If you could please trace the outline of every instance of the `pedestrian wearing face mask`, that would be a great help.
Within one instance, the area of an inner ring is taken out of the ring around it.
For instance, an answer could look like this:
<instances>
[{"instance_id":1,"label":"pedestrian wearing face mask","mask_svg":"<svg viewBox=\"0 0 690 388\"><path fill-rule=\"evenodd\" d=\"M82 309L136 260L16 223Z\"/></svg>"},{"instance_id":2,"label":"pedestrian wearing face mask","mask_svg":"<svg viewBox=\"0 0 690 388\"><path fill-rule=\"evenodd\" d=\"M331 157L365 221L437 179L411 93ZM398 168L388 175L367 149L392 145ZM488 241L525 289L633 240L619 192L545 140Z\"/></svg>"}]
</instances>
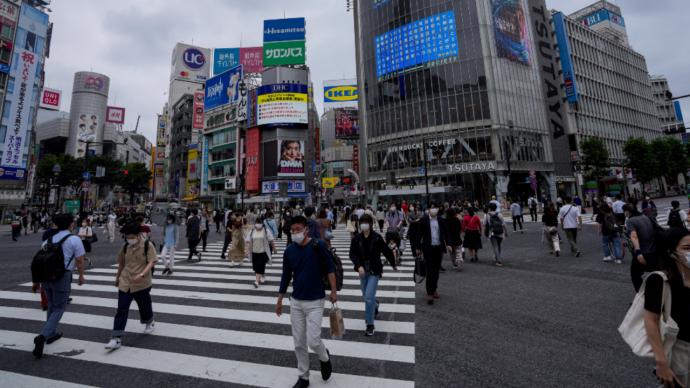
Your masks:
<instances>
[{"instance_id":1,"label":"pedestrian wearing face mask","mask_svg":"<svg viewBox=\"0 0 690 388\"><path fill-rule=\"evenodd\" d=\"M273 233L264 226L263 220L257 219L254 227L247 236L246 241L248 251L251 252L252 267L255 274L256 279L253 284L255 288L257 288L266 281L264 276L266 264L270 261L270 256L276 252Z\"/></svg>"},{"instance_id":2,"label":"pedestrian wearing face mask","mask_svg":"<svg viewBox=\"0 0 690 388\"><path fill-rule=\"evenodd\" d=\"M154 329L154 320L150 293L152 285L152 275L151 270L157 260L155 247L151 242L144 239L140 233L140 226L136 223L131 223L124 226L120 231L126 237L126 242L118 256L118 267L115 284L118 289L118 305L111 340L105 345L106 349L113 350L120 348L122 343L122 338L127 323L131 302L136 301L138 307L141 323L146 325L143 333L150 334Z\"/></svg>"},{"instance_id":3,"label":"pedestrian wearing face mask","mask_svg":"<svg viewBox=\"0 0 690 388\"><path fill-rule=\"evenodd\" d=\"M179 231L175 216L173 214L169 214L166 218L166 223L163 229L163 237L164 241L163 248L160 255L164 265L163 275L172 275L174 266L176 245L177 245L179 235Z\"/></svg>"},{"instance_id":4,"label":"pedestrian wearing face mask","mask_svg":"<svg viewBox=\"0 0 690 388\"><path fill-rule=\"evenodd\" d=\"M328 380L332 373L332 366L330 354L321 340L321 331L325 298L324 285L324 276L327 276L330 293L329 298L332 304L337 301L336 270L332 256L324 242L320 240L315 240L310 237L307 225L307 219L301 216L296 216L292 220L290 233L293 243L288 246L283 255L283 267L278 299L276 305L276 312L278 316L282 315L282 301L291 281L293 289L290 299L290 319L299 373L299 378L293 388L304 388L309 386L310 363L309 348L317 355L320 363L320 369L323 380Z\"/></svg>"},{"instance_id":5,"label":"pedestrian wearing face mask","mask_svg":"<svg viewBox=\"0 0 690 388\"><path fill-rule=\"evenodd\" d=\"M376 298L376 294L378 283L383 273L383 265L381 259L381 255L385 256L390 265L397 271L394 254L380 235L373 230L374 220L370 215L364 214L360 220L360 227L361 233L356 234L350 245L349 256L354 265L354 270L359 274L360 280L360 284L365 304L365 321L366 325L365 336L373 336L375 329L374 320L379 311L379 304Z\"/></svg>"},{"instance_id":6,"label":"pedestrian wearing face mask","mask_svg":"<svg viewBox=\"0 0 690 388\"><path fill-rule=\"evenodd\" d=\"M447 244L447 230L445 220L439 217L439 207L437 203L432 203L428 213L419 222L417 230L413 235L412 247L417 256L423 254L426 267L426 283L427 301L429 305L433 304L435 299L440 299L437 289L442 258L445 252L451 252L452 248Z\"/></svg>"}]
</instances>

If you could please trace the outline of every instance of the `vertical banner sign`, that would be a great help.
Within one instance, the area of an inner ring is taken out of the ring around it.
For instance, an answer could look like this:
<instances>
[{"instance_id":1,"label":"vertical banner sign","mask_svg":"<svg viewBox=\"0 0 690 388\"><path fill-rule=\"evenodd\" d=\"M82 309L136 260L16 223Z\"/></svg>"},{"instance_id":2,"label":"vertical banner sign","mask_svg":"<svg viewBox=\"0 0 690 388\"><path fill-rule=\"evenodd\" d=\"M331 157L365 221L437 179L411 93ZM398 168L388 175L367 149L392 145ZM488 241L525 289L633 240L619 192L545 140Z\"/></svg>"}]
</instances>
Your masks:
<instances>
[{"instance_id":1,"label":"vertical banner sign","mask_svg":"<svg viewBox=\"0 0 690 388\"><path fill-rule=\"evenodd\" d=\"M316 127L314 131L314 140L315 160L316 164L321 164L321 157L320 136L320 128Z\"/></svg>"},{"instance_id":2,"label":"vertical banner sign","mask_svg":"<svg viewBox=\"0 0 690 388\"><path fill-rule=\"evenodd\" d=\"M248 112L247 103L247 96L248 92L246 84L244 80L240 80L238 84L238 91L239 97L237 102L236 117L237 121L240 122L246 121Z\"/></svg>"},{"instance_id":3,"label":"vertical banner sign","mask_svg":"<svg viewBox=\"0 0 690 388\"><path fill-rule=\"evenodd\" d=\"M201 181L201 191L202 195L208 195L208 172L209 156L209 152L208 137L204 135L203 139L202 158Z\"/></svg>"},{"instance_id":4,"label":"vertical banner sign","mask_svg":"<svg viewBox=\"0 0 690 388\"><path fill-rule=\"evenodd\" d=\"M359 145L354 143L353 148L352 161L353 169L358 175L359 173Z\"/></svg>"},{"instance_id":5,"label":"vertical banner sign","mask_svg":"<svg viewBox=\"0 0 690 388\"><path fill-rule=\"evenodd\" d=\"M557 139L565 134L565 124L564 119L565 115L564 106L562 102L562 79L557 67L557 58L555 45L552 37L553 33L551 25L551 14L545 4L545 0L529 0L528 5L530 9L531 16L530 18L534 24L535 42L537 46L537 61L541 74L543 95L547 104L547 116L553 139Z\"/></svg>"},{"instance_id":6,"label":"vertical banner sign","mask_svg":"<svg viewBox=\"0 0 690 388\"><path fill-rule=\"evenodd\" d=\"M505 58L514 62L529 66L530 64L530 48L526 17L521 0L491 0L494 32L494 36L498 57Z\"/></svg>"},{"instance_id":7,"label":"vertical banner sign","mask_svg":"<svg viewBox=\"0 0 690 388\"><path fill-rule=\"evenodd\" d=\"M193 104L193 129L204 129L204 92L199 91L194 93Z\"/></svg>"},{"instance_id":8,"label":"vertical banner sign","mask_svg":"<svg viewBox=\"0 0 690 388\"><path fill-rule=\"evenodd\" d=\"M566 96L569 103L578 103L578 94L571 54L570 45L566 30L564 16L560 11L553 14L553 20L560 57L564 83L566 91Z\"/></svg>"},{"instance_id":9,"label":"vertical banner sign","mask_svg":"<svg viewBox=\"0 0 690 388\"><path fill-rule=\"evenodd\" d=\"M10 99L10 110L4 145L2 160L0 164L4 167L9 167L19 169L24 169L22 154L24 147L28 140L27 137L28 128L30 124L29 108L33 99L33 90L38 59L34 53L26 50L18 50L17 62L12 75L15 80L14 92Z\"/></svg>"},{"instance_id":10,"label":"vertical banner sign","mask_svg":"<svg viewBox=\"0 0 690 388\"><path fill-rule=\"evenodd\" d=\"M158 115L158 119L157 132L156 142L158 147L164 147L166 146L165 125L166 127L165 117L162 115Z\"/></svg>"},{"instance_id":11,"label":"vertical banner sign","mask_svg":"<svg viewBox=\"0 0 690 388\"><path fill-rule=\"evenodd\" d=\"M248 192L258 192L260 189L260 160L259 156L260 144L260 130L258 127L254 127L247 130L246 141L246 162L245 187Z\"/></svg>"}]
</instances>

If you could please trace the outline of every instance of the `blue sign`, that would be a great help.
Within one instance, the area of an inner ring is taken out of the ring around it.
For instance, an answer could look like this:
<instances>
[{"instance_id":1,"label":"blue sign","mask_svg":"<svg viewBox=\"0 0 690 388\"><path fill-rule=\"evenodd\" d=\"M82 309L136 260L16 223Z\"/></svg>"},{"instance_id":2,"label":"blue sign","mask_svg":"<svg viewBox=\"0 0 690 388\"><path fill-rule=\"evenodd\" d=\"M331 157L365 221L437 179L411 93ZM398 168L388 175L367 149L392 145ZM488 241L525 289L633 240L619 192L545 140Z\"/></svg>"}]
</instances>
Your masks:
<instances>
[{"instance_id":1,"label":"blue sign","mask_svg":"<svg viewBox=\"0 0 690 388\"><path fill-rule=\"evenodd\" d=\"M240 48L219 48L214 50L213 74L216 75L235 67L240 64Z\"/></svg>"},{"instance_id":2,"label":"blue sign","mask_svg":"<svg viewBox=\"0 0 690 388\"><path fill-rule=\"evenodd\" d=\"M553 16L554 27L559 51L563 77L566 93L567 100L571 103L578 103L578 94L575 74L572 62L570 46L569 40L566 32L564 16L561 12L555 12Z\"/></svg>"},{"instance_id":3,"label":"blue sign","mask_svg":"<svg viewBox=\"0 0 690 388\"><path fill-rule=\"evenodd\" d=\"M680 123L684 123L684 120L681 108L680 102L679 101L675 101L673 102L676 120Z\"/></svg>"},{"instance_id":4,"label":"blue sign","mask_svg":"<svg viewBox=\"0 0 690 388\"><path fill-rule=\"evenodd\" d=\"M603 8L595 12L580 19L581 23L586 26L592 26L599 23L607 20L619 25L625 28L624 18L620 15L618 15L608 10L608 9Z\"/></svg>"},{"instance_id":5,"label":"blue sign","mask_svg":"<svg viewBox=\"0 0 690 388\"><path fill-rule=\"evenodd\" d=\"M259 96L267 94L280 93L299 93L304 94L308 93L308 89L307 85L297 84L272 84L270 85L264 85L258 88L258 94Z\"/></svg>"},{"instance_id":6,"label":"blue sign","mask_svg":"<svg viewBox=\"0 0 690 388\"><path fill-rule=\"evenodd\" d=\"M204 54L199 50L192 47L187 49L183 53L183 61L186 66L193 70L197 70L204 66L206 59Z\"/></svg>"},{"instance_id":7,"label":"blue sign","mask_svg":"<svg viewBox=\"0 0 690 388\"><path fill-rule=\"evenodd\" d=\"M90 180L91 176L92 175L88 172L84 172L82 176L84 180Z\"/></svg>"},{"instance_id":8,"label":"blue sign","mask_svg":"<svg viewBox=\"0 0 690 388\"><path fill-rule=\"evenodd\" d=\"M7 167L0 167L0 180L26 180L26 169L21 168Z\"/></svg>"},{"instance_id":9,"label":"blue sign","mask_svg":"<svg viewBox=\"0 0 690 388\"><path fill-rule=\"evenodd\" d=\"M291 19L286 19L264 20L264 33L263 42L269 42L294 41L305 41L305 18L289 18Z\"/></svg>"},{"instance_id":10,"label":"blue sign","mask_svg":"<svg viewBox=\"0 0 690 388\"><path fill-rule=\"evenodd\" d=\"M418 20L407 24L379 35L374 38L377 77L382 77L400 70L412 68L423 64L430 66L451 62L458 59L458 45L454 11L449 11Z\"/></svg>"},{"instance_id":11,"label":"blue sign","mask_svg":"<svg viewBox=\"0 0 690 388\"><path fill-rule=\"evenodd\" d=\"M6 64L1 64L0 62L0 72L4 73L9 74L10 70L10 66Z\"/></svg>"},{"instance_id":12,"label":"blue sign","mask_svg":"<svg viewBox=\"0 0 690 388\"><path fill-rule=\"evenodd\" d=\"M204 109L209 110L220 106L237 103L240 98L239 84L242 79L243 74L241 65L211 78L206 81L205 92Z\"/></svg>"}]
</instances>

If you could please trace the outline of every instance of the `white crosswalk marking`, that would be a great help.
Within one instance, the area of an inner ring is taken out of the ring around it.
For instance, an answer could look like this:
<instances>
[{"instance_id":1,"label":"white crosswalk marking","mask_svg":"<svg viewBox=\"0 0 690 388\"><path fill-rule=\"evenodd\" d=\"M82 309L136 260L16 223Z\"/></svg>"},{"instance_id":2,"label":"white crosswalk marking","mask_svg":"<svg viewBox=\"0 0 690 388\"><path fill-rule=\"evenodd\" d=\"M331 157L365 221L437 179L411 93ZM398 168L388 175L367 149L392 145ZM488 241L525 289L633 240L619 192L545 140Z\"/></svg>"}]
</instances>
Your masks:
<instances>
[{"instance_id":1,"label":"white crosswalk marking","mask_svg":"<svg viewBox=\"0 0 690 388\"><path fill-rule=\"evenodd\" d=\"M105 352L104 345L109 338L117 303L117 290L113 284L117 267L91 269L86 274L87 284L72 287L72 300L60 323L66 337L45 348L46 357L59 357L69 362L92 362L103 368L132 368L195 379L205 379L252 386L279 387L292 386L297 374L288 312L277 318L274 311L286 241L276 240L278 250L266 272L266 283L255 289L251 262L238 267L220 258L223 241L209 243L201 261L187 261L188 249L177 251L173 276L161 276L162 264L157 265L152 292L156 328L154 334L144 340L136 303L132 304L122 348L112 353ZM333 245L343 261L345 276L338 304L345 316L346 333L342 341L328 338L329 319L326 312L322 323L322 336L333 358L334 374L326 384L321 380L316 359L313 355L311 386L346 387L414 387L415 344L413 262L409 255L404 256L404 264L396 273L387 265L376 296L381 302L375 337L364 337L364 307L358 278L347 255L349 248L349 233L341 228L334 231ZM26 352L29 361L35 333L46 318L38 303L39 296L30 291L31 283L24 283L12 290L0 291L0 348ZM68 386L69 377L43 381L35 376L13 374L0 371L0 386L5 381L43 385ZM289 300L284 300L285 310L289 309Z\"/></svg>"}]
</instances>

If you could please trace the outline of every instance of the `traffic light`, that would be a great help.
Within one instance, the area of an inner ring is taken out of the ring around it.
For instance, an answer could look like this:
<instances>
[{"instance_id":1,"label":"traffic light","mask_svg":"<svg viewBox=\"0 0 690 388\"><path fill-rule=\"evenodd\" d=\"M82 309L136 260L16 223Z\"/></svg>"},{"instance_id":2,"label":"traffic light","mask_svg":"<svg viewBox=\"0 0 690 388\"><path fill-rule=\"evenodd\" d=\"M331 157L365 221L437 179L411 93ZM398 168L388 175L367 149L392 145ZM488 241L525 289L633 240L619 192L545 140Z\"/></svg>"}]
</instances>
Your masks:
<instances>
[{"instance_id":1,"label":"traffic light","mask_svg":"<svg viewBox=\"0 0 690 388\"><path fill-rule=\"evenodd\" d=\"M123 174L126 175L128 175L128 171L126 168L124 171L123 169Z\"/></svg>"}]
</instances>

